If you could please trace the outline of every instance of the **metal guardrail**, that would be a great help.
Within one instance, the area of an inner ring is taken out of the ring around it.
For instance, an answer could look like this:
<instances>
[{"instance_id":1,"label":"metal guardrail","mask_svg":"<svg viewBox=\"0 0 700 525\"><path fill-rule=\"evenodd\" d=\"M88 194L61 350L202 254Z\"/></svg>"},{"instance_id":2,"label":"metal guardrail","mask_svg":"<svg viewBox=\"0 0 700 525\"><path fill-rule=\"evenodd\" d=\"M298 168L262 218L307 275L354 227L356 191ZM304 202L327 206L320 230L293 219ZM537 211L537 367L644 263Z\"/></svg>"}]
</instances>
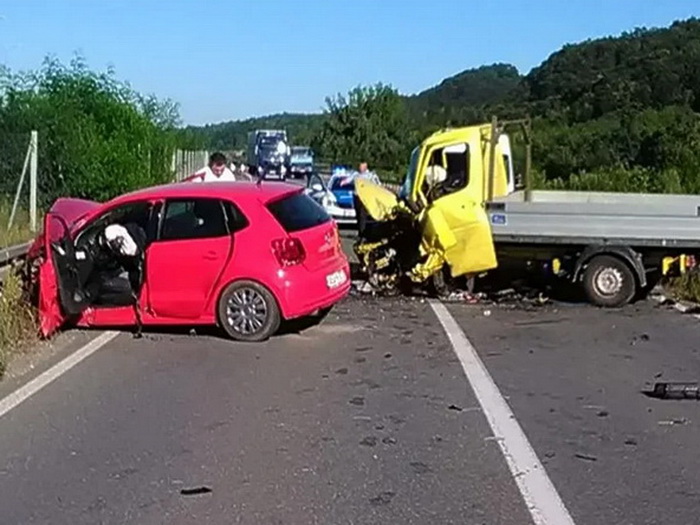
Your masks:
<instances>
[{"instance_id":1,"label":"metal guardrail","mask_svg":"<svg viewBox=\"0 0 700 525\"><path fill-rule=\"evenodd\" d=\"M8 269L11 263L17 260L24 258L27 254L31 245L31 241L23 244L12 246L5 248L0 248L0 282L2 281L2 277Z\"/></svg>"},{"instance_id":2,"label":"metal guardrail","mask_svg":"<svg viewBox=\"0 0 700 525\"><path fill-rule=\"evenodd\" d=\"M3 266L17 259L25 257L32 243L28 242L18 245L12 246L5 248L0 248L0 266Z\"/></svg>"}]
</instances>

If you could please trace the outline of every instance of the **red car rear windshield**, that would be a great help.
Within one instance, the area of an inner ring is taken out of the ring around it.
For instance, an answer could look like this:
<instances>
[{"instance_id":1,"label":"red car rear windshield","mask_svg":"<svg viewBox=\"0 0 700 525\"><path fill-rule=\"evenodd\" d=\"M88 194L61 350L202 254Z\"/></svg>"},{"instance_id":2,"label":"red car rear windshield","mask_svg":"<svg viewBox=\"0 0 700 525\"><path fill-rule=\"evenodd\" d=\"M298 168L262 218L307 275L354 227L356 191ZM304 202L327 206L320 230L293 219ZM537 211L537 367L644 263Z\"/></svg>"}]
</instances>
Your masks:
<instances>
[{"instance_id":1,"label":"red car rear windshield","mask_svg":"<svg viewBox=\"0 0 700 525\"><path fill-rule=\"evenodd\" d=\"M310 197L302 192L297 192L283 197L267 204L269 210L275 218L285 230L290 233L307 229L329 222L331 218L322 207Z\"/></svg>"}]
</instances>

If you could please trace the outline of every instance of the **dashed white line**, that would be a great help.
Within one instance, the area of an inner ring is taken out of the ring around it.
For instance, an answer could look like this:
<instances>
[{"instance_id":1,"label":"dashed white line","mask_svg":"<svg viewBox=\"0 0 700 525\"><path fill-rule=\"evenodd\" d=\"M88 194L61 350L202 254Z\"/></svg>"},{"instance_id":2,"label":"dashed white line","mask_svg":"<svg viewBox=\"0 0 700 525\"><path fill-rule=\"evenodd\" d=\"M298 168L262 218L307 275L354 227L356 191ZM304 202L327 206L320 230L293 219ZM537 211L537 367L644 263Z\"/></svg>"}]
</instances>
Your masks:
<instances>
[{"instance_id":1,"label":"dashed white line","mask_svg":"<svg viewBox=\"0 0 700 525\"><path fill-rule=\"evenodd\" d=\"M59 377L63 374L98 350L117 336L119 332L108 331L103 333L38 376L4 398L0 402L0 418Z\"/></svg>"},{"instance_id":2,"label":"dashed white line","mask_svg":"<svg viewBox=\"0 0 700 525\"><path fill-rule=\"evenodd\" d=\"M574 525L574 521L510 408L472 345L453 317L441 302L431 301L431 306L447 335L461 363L468 380L484 413L509 468L535 524L540 525Z\"/></svg>"}]
</instances>

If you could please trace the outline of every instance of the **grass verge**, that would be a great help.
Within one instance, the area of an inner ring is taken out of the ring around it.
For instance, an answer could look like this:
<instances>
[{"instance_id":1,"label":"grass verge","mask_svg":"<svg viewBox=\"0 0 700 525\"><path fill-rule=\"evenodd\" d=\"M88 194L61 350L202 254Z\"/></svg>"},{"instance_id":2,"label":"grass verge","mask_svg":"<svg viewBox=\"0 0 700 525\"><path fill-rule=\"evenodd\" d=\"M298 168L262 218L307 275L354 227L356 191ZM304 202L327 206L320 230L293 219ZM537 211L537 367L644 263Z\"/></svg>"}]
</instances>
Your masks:
<instances>
[{"instance_id":1,"label":"grass verge","mask_svg":"<svg viewBox=\"0 0 700 525\"><path fill-rule=\"evenodd\" d=\"M5 374L9 362L13 356L21 352L36 340L38 331L35 312L25 295L22 279L17 269L12 269L3 277L0 292L0 378Z\"/></svg>"},{"instance_id":2,"label":"grass verge","mask_svg":"<svg viewBox=\"0 0 700 525\"><path fill-rule=\"evenodd\" d=\"M700 303L700 271L694 270L686 273L680 276L668 279L664 284L666 289L672 294L675 299Z\"/></svg>"},{"instance_id":3,"label":"grass verge","mask_svg":"<svg viewBox=\"0 0 700 525\"><path fill-rule=\"evenodd\" d=\"M7 228L12 207L11 202L0 198L0 247L5 247L20 244L29 240L34 236L29 227L29 215L26 210L18 209L15 219L15 223L11 229Z\"/></svg>"}]
</instances>

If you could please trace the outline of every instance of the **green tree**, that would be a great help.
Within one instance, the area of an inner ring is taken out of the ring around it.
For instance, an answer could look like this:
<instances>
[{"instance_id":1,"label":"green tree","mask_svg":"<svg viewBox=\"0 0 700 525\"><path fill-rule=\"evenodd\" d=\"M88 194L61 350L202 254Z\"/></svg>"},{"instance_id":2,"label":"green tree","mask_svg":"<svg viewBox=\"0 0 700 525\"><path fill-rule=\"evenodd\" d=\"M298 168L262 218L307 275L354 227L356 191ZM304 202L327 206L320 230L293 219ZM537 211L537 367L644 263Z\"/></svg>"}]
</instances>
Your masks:
<instances>
[{"instance_id":1,"label":"green tree","mask_svg":"<svg viewBox=\"0 0 700 525\"><path fill-rule=\"evenodd\" d=\"M395 171L404 165L408 156L408 149L414 138L414 134L409 132L408 120L404 101L395 89L380 83L373 86L363 87L359 86L351 90L347 96L339 95L327 98L326 118L315 142L317 149L330 161L356 164L363 161L369 162L373 168Z\"/></svg>"}]
</instances>

